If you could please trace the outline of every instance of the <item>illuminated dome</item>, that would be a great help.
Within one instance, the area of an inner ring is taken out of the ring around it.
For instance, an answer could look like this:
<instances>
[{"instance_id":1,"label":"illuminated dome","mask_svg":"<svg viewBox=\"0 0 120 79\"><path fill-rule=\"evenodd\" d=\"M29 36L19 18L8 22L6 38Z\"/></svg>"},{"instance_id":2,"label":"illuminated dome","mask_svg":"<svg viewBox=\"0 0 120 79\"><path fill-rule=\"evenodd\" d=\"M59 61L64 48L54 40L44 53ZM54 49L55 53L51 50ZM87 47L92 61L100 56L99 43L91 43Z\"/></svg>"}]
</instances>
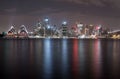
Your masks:
<instances>
[{"instance_id":1,"label":"illuminated dome","mask_svg":"<svg viewBox=\"0 0 120 79\"><path fill-rule=\"evenodd\" d=\"M25 33L29 34L28 33L28 32L25 26L23 25L22 25L19 30L18 32L19 34L24 32Z\"/></svg>"},{"instance_id":2,"label":"illuminated dome","mask_svg":"<svg viewBox=\"0 0 120 79\"><path fill-rule=\"evenodd\" d=\"M25 26L23 25L22 25L19 30L18 33L20 38L21 37L28 37L28 32Z\"/></svg>"},{"instance_id":3,"label":"illuminated dome","mask_svg":"<svg viewBox=\"0 0 120 79\"><path fill-rule=\"evenodd\" d=\"M8 33L15 34L16 32L16 31L14 27L12 25L11 27L8 31L7 33L10 34Z\"/></svg>"}]
</instances>

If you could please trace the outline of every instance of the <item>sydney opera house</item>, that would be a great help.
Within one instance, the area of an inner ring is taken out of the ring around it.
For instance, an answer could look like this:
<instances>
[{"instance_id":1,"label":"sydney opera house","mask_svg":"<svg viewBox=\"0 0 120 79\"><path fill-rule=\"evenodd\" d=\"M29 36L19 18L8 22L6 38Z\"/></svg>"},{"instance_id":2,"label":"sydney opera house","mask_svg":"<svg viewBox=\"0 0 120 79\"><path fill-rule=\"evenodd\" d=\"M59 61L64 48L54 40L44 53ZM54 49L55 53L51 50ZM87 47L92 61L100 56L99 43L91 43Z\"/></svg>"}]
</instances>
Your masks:
<instances>
[{"instance_id":1,"label":"sydney opera house","mask_svg":"<svg viewBox=\"0 0 120 79\"><path fill-rule=\"evenodd\" d=\"M6 37L7 38L27 38L28 36L28 32L25 26L23 25L19 27L21 28L17 31L14 27L15 26L11 26L11 27L8 31Z\"/></svg>"}]
</instances>

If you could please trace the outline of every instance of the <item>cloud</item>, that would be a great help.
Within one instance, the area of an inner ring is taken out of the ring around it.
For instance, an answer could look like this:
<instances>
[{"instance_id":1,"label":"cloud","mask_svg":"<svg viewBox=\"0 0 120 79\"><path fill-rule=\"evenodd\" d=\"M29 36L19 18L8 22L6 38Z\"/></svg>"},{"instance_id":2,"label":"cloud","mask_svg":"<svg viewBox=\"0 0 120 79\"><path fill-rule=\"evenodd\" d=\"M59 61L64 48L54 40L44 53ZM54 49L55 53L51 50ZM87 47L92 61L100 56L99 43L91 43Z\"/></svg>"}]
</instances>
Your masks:
<instances>
[{"instance_id":1,"label":"cloud","mask_svg":"<svg viewBox=\"0 0 120 79\"><path fill-rule=\"evenodd\" d=\"M16 12L17 11L16 8L9 8L11 9L6 9L3 11L10 13Z\"/></svg>"},{"instance_id":2,"label":"cloud","mask_svg":"<svg viewBox=\"0 0 120 79\"><path fill-rule=\"evenodd\" d=\"M85 5L93 5L101 7L109 6L110 7L116 7L120 8L120 4L119 6L120 2L120 0L57 0L55 1L60 1L73 3Z\"/></svg>"},{"instance_id":3,"label":"cloud","mask_svg":"<svg viewBox=\"0 0 120 79\"><path fill-rule=\"evenodd\" d=\"M43 15L48 14L59 13L60 11L56 9L52 8L42 8L44 9L39 9L28 13L28 15Z\"/></svg>"},{"instance_id":4,"label":"cloud","mask_svg":"<svg viewBox=\"0 0 120 79\"><path fill-rule=\"evenodd\" d=\"M76 13L84 15L94 16L109 17L120 17L120 4L119 6L120 2L119 0L39 0L21 1L17 2L17 0L15 3L15 0L13 0L7 4L10 4L8 5L5 4L6 3L8 2L4 2L4 3L3 7L0 7L0 13L3 14L14 14L12 15L16 14L21 15L21 14L26 15L40 15L38 16L43 15L54 14L58 14L62 12L65 13L65 12L69 14L72 13L76 14ZM0 4L2 4L1 2ZM74 16L76 16L75 14Z\"/></svg>"},{"instance_id":5,"label":"cloud","mask_svg":"<svg viewBox=\"0 0 120 79\"><path fill-rule=\"evenodd\" d=\"M89 5L93 5L104 6L104 4L102 4L100 0L67 0L65 1L73 2L77 4Z\"/></svg>"}]
</instances>

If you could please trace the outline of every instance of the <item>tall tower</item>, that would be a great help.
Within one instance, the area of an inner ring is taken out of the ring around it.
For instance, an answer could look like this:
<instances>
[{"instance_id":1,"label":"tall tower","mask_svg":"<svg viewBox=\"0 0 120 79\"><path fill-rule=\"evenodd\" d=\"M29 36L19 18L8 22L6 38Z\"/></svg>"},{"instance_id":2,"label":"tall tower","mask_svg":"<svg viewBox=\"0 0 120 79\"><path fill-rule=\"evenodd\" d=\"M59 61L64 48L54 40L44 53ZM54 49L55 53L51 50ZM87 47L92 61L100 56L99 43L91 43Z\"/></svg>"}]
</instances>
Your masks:
<instances>
[{"instance_id":1,"label":"tall tower","mask_svg":"<svg viewBox=\"0 0 120 79\"><path fill-rule=\"evenodd\" d=\"M68 35L68 30L67 23L65 20L62 24L62 36L68 36L67 33Z\"/></svg>"}]
</instances>

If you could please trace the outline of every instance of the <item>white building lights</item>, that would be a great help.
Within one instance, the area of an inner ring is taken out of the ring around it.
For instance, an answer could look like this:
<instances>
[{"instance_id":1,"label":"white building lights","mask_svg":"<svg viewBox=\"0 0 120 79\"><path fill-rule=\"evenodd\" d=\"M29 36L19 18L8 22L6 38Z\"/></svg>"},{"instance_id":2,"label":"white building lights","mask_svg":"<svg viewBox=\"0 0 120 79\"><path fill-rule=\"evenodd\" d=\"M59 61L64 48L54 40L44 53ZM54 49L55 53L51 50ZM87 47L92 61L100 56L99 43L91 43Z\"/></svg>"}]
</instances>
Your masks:
<instances>
[{"instance_id":1,"label":"white building lights","mask_svg":"<svg viewBox=\"0 0 120 79\"><path fill-rule=\"evenodd\" d=\"M67 25L67 22L65 21L61 24L66 25Z\"/></svg>"},{"instance_id":2,"label":"white building lights","mask_svg":"<svg viewBox=\"0 0 120 79\"><path fill-rule=\"evenodd\" d=\"M47 18L45 18L44 21L47 22L50 20Z\"/></svg>"},{"instance_id":3,"label":"white building lights","mask_svg":"<svg viewBox=\"0 0 120 79\"><path fill-rule=\"evenodd\" d=\"M40 38L43 37L56 37L54 36L59 37L68 37L83 38L93 38L95 37L91 35L94 35L99 37L103 36L103 37L107 35L108 35L108 31L110 35L111 34L108 29L104 29L102 26L102 25L88 25L78 22L76 22L74 26L71 27L70 25L68 28L68 24L67 21L62 21L60 25L62 26L56 28L56 26L55 26L50 23L48 18L46 18L36 24L36 28L35 26L33 33L28 32L25 26L23 25L19 27L21 28L17 31L15 30L13 26L12 25L8 31L7 30L7 35L11 37L20 37L24 38L22 37L27 37L31 36L32 37L39 36ZM35 37L37 38L39 37Z\"/></svg>"},{"instance_id":4,"label":"white building lights","mask_svg":"<svg viewBox=\"0 0 120 79\"><path fill-rule=\"evenodd\" d=\"M78 28L82 28L84 26L82 25L84 24L81 23L77 24L77 26Z\"/></svg>"}]
</instances>

